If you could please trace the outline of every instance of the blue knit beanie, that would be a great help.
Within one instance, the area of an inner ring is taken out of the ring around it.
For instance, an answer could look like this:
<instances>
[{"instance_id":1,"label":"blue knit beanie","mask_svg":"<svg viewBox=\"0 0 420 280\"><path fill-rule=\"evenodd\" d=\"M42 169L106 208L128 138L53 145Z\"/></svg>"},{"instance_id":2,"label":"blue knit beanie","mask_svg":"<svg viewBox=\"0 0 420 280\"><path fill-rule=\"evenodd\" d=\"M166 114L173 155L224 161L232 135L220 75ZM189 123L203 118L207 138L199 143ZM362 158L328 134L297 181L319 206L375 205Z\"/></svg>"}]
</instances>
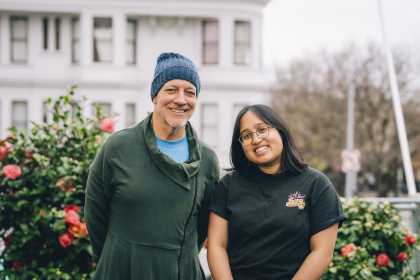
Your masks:
<instances>
[{"instance_id":1,"label":"blue knit beanie","mask_svg":"<svg viewBox=\"0 0 420 280\"><path fill-rule=\"evenodd\" d=\"M184 80L191 82L195 86L197 97L200 90L200 81L197 69L191 60L180 54L168 52L160 54L158 58L151 87L151 96L152 100L157 94L163 85L167 82L171 80L177 79Z\"/></svg>"}]
</instances>

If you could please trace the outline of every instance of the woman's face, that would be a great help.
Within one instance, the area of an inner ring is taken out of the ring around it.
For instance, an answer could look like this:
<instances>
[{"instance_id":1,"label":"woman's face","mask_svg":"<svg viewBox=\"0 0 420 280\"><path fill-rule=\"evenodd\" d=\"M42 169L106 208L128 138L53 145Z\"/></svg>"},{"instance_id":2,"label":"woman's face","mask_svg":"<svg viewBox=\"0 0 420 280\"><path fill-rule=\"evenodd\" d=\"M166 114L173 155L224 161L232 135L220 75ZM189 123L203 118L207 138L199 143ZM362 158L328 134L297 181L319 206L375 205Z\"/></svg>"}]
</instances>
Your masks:
<instances>
[{"instance_id":1,"label":"woman's face","mask_svg":"<svg viewBox=\"0 0 420 280\"><path fill-rule=\"evenodd\" d=\"M264 173L275 174L281 169L281 156L283 149L283 144L282 139L277 129L273 128L258 117L255 113L248 111L243 116L240 121L240 132L243 151L247 159L257 165Z\"/></svg>"}]
</instances>

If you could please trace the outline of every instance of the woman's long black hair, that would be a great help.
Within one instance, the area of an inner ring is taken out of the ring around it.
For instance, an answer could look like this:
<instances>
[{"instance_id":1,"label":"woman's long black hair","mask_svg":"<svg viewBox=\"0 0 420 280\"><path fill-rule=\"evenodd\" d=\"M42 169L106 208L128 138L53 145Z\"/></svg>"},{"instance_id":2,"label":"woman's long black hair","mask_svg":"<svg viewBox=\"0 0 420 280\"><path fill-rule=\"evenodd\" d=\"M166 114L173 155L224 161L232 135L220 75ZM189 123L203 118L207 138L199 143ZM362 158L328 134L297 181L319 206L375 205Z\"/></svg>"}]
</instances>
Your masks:
<instances>
[{"instance_id":1,"label":"woman's long black hair","mask_svg":"<svg viewBox=\"0 0 420 280\"><path fill-rule=\"evenodd\" d=\"M240 132L240 121L244 114L248 112L252 112L258 116L263 121L277 130L281 137L283 144L283 150L281 156L281 162L282 172L298 174L306 167L306 165L301 157L299 152L296 147L290 132L285 123L275 111L266 105L256 104L258 105L253 105L245 106L238 114L235 121L230 151L230 157L232 168L240 174L245 175L253 175L258 169L257 165L248 160L245 155L241 143L239 142Z\"/></svg>"}]
</instances>

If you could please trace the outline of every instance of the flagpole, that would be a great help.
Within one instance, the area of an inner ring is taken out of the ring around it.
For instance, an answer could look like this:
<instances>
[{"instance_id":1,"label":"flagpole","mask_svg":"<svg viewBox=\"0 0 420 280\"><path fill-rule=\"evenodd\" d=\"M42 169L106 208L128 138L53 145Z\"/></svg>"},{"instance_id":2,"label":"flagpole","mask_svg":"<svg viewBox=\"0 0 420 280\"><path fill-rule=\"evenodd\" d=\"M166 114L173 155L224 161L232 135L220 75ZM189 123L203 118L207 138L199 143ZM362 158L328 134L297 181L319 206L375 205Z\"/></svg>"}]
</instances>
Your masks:
<instances>
[{"instance_id":1,"label":"flagpole","mask_svg":"<svg viewBox=\"0 0 420 280\"><path fill-rule=\"evenodd\" d=\"M388 69L388 73L390 82L393 106L396 120L397 129L401 151L408 193L411 196L417 194L415 183L412 166L408 143L407 136L401 104L399 90L397 82L393 58L392 53L389 47L386 35L385 22L382 8L382 4L381 0L377 0L381 29L383 43L386 54Z\"/></svg>"}]
</instances>

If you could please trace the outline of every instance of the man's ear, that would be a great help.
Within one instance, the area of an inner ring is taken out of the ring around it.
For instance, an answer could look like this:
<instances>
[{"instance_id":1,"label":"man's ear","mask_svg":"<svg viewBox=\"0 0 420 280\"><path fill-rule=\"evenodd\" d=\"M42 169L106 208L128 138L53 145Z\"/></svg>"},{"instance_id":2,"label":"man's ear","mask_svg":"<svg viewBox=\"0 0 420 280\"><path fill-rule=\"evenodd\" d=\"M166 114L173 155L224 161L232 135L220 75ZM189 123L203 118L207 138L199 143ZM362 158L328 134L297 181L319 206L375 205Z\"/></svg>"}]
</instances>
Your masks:
<instances>
[{"instance_id":1,"label":"man's ear","mask_svg":"<svg viewBox=\"0 0 420 280\"><path fill-rule=\"evenodd\" d=\"M152 98L152 102L155 106L157 103L156 96L158 95L156 95Z\"/></svg>"}]
</instances>

